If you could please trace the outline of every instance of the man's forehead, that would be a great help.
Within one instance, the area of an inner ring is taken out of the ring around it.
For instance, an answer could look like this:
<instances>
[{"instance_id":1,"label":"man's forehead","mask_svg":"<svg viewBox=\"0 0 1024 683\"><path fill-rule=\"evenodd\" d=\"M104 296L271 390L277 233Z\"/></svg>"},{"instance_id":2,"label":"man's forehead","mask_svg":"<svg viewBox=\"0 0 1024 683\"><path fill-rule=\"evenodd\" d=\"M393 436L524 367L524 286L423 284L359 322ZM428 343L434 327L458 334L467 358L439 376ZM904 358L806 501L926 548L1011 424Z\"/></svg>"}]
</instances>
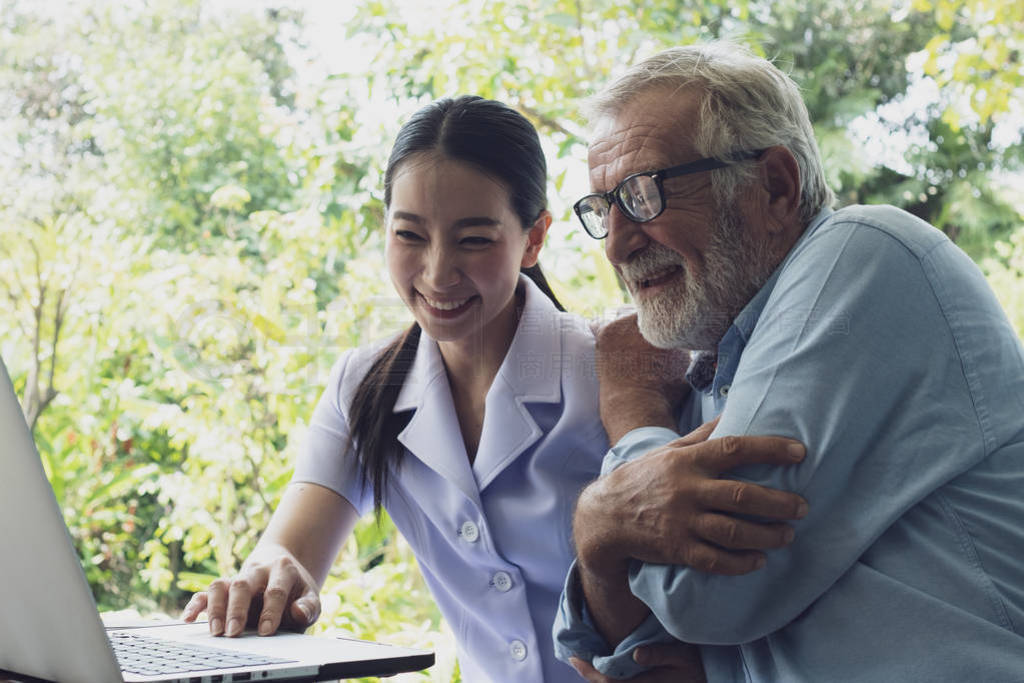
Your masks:
<instances>
[{"instance_id":1,"label":"man's forehead","mask_svg":"<svg viewBox=\"0 0 1024 683\"><path fill-rule=\"evenodd\" d=\"M593 128L588 155L592 184L616 183L631 173L655 169L685 161L682 157L693 155L692 132L696 119L695 103L689 93L676 91L669 96L661 91L651 91L638 96L616 113L598 118Z\"/></svg>"},{"instance_id":2,"label":"man's forehead","mask_svg":"<svg viewBox=\"0 0 1024 683\"><path fill-rule=\"evenodd\" d=\"M640 156L644 157L672 153L677 145L677 140L671 135L670 126L658 122L629 119L620 117L615 120L605 120L607 124L595 129L588 152L590 160L606 164L615 160Z\"/></svg>"}]
</instances>

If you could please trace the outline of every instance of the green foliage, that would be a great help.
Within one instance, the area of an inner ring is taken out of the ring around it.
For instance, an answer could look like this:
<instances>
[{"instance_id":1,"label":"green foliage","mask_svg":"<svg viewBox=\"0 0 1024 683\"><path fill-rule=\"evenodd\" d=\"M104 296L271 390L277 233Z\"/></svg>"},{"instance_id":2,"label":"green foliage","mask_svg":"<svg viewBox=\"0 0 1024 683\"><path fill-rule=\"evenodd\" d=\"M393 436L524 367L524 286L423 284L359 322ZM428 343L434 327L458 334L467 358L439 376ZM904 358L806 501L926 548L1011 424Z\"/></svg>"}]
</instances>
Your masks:
<instances>
[{"instance_id":1,"label":"green foliage","mask_svg":"<svg viewBox=\"0 0 1024 683\"><path fill-rule=\"evenodd\" d=\"M996 249L998 257L986 260L984 264L988 273L988 279L994 290L1011 323L1020 335L1024 336L1024 229L1018 229L1007 241L998 243Z\"/></svg>"},{"instance_id":2,"label":"green foliage","mask_svg":"<svg viewBox=\"0 0 1024 683\"><path fill-rule=\"evenodd\" d=\"M573 226L570 202L586 191L584 98L628 64L664 46L730 36L777 60L803 87L831 181L843 202L889 202L907 208L944 230L980 260L1018 331L1024 331L1024 233L1020 195L1023 9L1011 0L819 1L646 0L636 3L560 0L435 0L429 3L358 0L331 36L350 50L332 69L302 38L312 21L293 11L214 10L199 0L122 3L82 0L53 11L25 0L0 5L0 185L13 190L0 194L0 321L0 352L14 376L47 469L101 608L139 607L176 613L189 593L237 567L249 552L286 485L309 416L338 352L400 329L409 317L383 277L381 171L393 136L408 113L436 96L468 92L505 100L525 113L539 128L549 158L551 207L556 217L542 260L558 295L570 310L599 319L626 300L600 246ZM361 522L325 585L325 614L317 627L438 650L438 666L406 680L452 681L459 677L450 635L428 595L408 547L390 523Z\"/></svg>"},{"instance_id":3,"label":"green foliage","mask_svg":"<svg viewBox=\"0 0 1024 683\"><path fill-rule=\"evenodd\" d=\"M107 157L135 181L149 223L147 231L160 235L162 244L198 248L202 234L222 235L230 231L229 216L207 210L210 195L221 186L242 186L250 196L246 209L287 208L297 170L278 151L277 133L288 110L277 101L289 74L280 50L264 50L265 45L276 46L277 22L248 15L237 16L230 24L202 17L200 1L158 0L145 14L128 11L111 4L87 10L76 31L84 41L81 79L91 95L91 132Z\"/></svg>"},{"instance_id":4,"label":"green foliage","mask_svg":"<svg viewBox=\"0 0 1024 683\"><path fill-rule=\"evenodd\" d=\"M1020 91L1024 86L1024 73L1018 68L1024 48L1024 35L1020 29L1024 24L1024 6L1014 0L968 0L961 2L946 0L913 0L915 9L933 14L939 32L932 36L926 47L927 60L923 66L924 72L965 99L967 107L985 124L1004 115L1012 109L1011 102L1019 102ZM965 112L963 108L951 104L943 113L944 120L954 129L960 129Z\"/></svg>"}]
</instances>

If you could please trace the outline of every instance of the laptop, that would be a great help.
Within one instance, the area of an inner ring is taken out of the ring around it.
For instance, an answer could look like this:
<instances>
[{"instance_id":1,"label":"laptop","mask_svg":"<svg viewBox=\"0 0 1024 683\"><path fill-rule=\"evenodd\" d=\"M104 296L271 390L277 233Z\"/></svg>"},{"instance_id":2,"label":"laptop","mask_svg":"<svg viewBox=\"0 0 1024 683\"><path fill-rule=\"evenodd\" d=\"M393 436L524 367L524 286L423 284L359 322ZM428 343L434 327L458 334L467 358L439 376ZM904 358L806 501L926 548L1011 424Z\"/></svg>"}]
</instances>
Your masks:
<instances>
[{"instance_id":1,"label":"laptop","mask_svg":"<svg viewBox=\"0 0 1024 683\"><path fill-rule=\"evenodd\" d=\"M366 676L384 676L431 667L435 660L432 652L358 640L286 633L264 638L249 632L238 638L213 638L204 623L185 624L181 622L133 628L104 628L83 571L23 415L6 367L0 358L0 680L10 677L20 681L55 681L59 683L162 683L176 681L191 683L215 683L233 681L317 681ZM141 652L157 641L156 656ZM188 650L182 659L172 651Z\"/></svg>"}]
</instances>

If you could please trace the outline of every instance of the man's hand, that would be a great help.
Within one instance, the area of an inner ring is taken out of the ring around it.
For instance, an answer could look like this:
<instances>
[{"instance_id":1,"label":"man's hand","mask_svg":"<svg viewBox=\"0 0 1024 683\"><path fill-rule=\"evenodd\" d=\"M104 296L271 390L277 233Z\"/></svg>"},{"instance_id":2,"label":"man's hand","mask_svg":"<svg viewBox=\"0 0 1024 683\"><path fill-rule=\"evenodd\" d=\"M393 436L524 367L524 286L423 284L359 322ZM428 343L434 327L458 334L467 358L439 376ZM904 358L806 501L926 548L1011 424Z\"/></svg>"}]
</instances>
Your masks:
<instances>
[{"instance_id":1,"label":"man's hand","mask_svg":"<svg viewBox=\"0 0 1024 683\"><path fill-rule=\"evenodd\" d=\"M706 440L718 420L703 425L693 432L621 467L591 484L579 497L574 522L574 534L580 564L591 570L610 565L627 565L630 558L653 563L684 565L710 573L737 575L756 570L764 558L760 550L782 547L792 541L792 528L783 523L753 522L735 516L744 515L783 520L803 518L808 506L799 495L743 482L718 478L724 473L742 465L755 464L793 465L802 461L806 451L801 443L780 437L728 437Z\"/></svg>"},{"instance_id":2,"label":"man's hand","mask_svg":"<svg viewBox=\"0 0 1024 683\"><path fill-rule=\"evenodd\" d=\"M684 378L690 359L688 351L659 349L648 343L638 331L636 314L614 320L599 330L596 344L597 364L600 387L600 414L611 444L617 442L625 433L638 426L662 426L675 429L678 409L689 388Z\"/></svg>"},{"instance_id":3,"label":"man's hand","mask_svg":"<svg viewBox=\"0 0 1024 683\"><path fill-rule=\"evenodd\" d=\"M762 567L765 560L762 550L781 547L793 541L793 529L782 522L753 522L738 516L754 516L776 520L799 519L806 514L807 504L799 495L718 477L740 465L755 464L796 465L806 453L801 443L778 437L729 437L707 440L716 423L711 421L686 436L622 466L586 487L578 501L573 523L579 573L586 601L600 633L614 646L645 618L648 609L628 591L628 570L631 560L662 564L683 565L705 572L729 575L745 574Z\"/></svg>"},{"instance_id":4,"label":"man's hand","mask_svg":"<svg viewBox=\"0 0 1024 683\"><path fill-rule=\"evenodd\" d=\"M208 614L211 635L234 637L240 635L247 625L257 627L259 635L271 635L281 628L302 631L315 622L321 612L317 585L307 570L288 553L282 550L275 558L266 562L249 560L238 575L232 578L221 578L213 581L206 591L194 594L182 613L182 620L193 623L204 609Z\"/></svg>"},{"instance_id":5,"label":"man's hand","mask_svg":"<svg viewBox=\"0 0 1024 683\"><path fill-rule=\"evenodd\" d=\"M707 683L698 648L694 645L678 642L669 644L651 645L638 648L634 651L634 659L642 665L651 667L650 671L628 679L628 683ZM580 675L590 683L622 683L621 679L614 679L600 673L590 664L578 658L571 658L570 662Z\"/></svg>"}]
</instances>

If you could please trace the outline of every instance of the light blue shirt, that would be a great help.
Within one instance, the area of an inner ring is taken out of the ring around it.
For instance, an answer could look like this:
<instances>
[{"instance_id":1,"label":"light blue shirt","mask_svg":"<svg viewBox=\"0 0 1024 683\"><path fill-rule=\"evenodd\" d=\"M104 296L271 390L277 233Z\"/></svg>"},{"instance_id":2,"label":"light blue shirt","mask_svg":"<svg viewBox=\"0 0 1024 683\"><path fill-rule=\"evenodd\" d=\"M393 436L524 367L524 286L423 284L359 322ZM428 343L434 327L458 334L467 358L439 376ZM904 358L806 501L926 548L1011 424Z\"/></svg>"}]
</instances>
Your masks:
<instances>
[{"instance_id":1,"label":"light blue shirt","mask_svg":"<svg viewBox=\"0 0 1024 683\"><path fill-rule=\"evenodd\" d=\"M401 466L393 475L384 501L388 513L413 550L424 577L456 639L462 678L474 682L564 681L578 678L572 669L555 658L550 633L562 585L572 559L571 514L579 489L597 476L608 441L599 419L593 333L584 319L558 311L529 278L519 278L526 295L516 334L486 397L484 422L475 460L470 463L461 434L444 365L437 343L425 334L393 410L412 414L399 439L405 450ZM362 514L372 508L372 493L360 487L361 474L354 454L344 452L349 433L348 413L353 394L381 345L347 351L336 363L326 389L314 413L293 481L313 482L338 492Z\"/></svg>"},{"instance_id":2,"label":"light blue shirt","mask_svg":"<svg viewBox=\"0 0 1024 683\"><path fill-rule=\"evenodd\" d=\"M810 504L808 517L795 523L796 539L788 548L768 551L766 567L744 576L718 576L676 566L632 564L630 590L649 606L653 615L613 651L587 623L575 571L571 571L554 631L559 657L580 653L609 675L626 678L642 670L630 658L636 645L675 638L700 645L708 681L1000 681L1024 681L1024 350L979 269L938 230L894 207L875 206L828 210L818 216L768 282L733 323L717 349L717 366L690 402L680 426L684 432L721 413L714 435L782 435L805 443L808 457L797 466L746 466L733 471L735 478L800 493ZM677 437L670 429L642 428L627 434L606 457L605 472Z\"/></svg>"}]
</instances>

